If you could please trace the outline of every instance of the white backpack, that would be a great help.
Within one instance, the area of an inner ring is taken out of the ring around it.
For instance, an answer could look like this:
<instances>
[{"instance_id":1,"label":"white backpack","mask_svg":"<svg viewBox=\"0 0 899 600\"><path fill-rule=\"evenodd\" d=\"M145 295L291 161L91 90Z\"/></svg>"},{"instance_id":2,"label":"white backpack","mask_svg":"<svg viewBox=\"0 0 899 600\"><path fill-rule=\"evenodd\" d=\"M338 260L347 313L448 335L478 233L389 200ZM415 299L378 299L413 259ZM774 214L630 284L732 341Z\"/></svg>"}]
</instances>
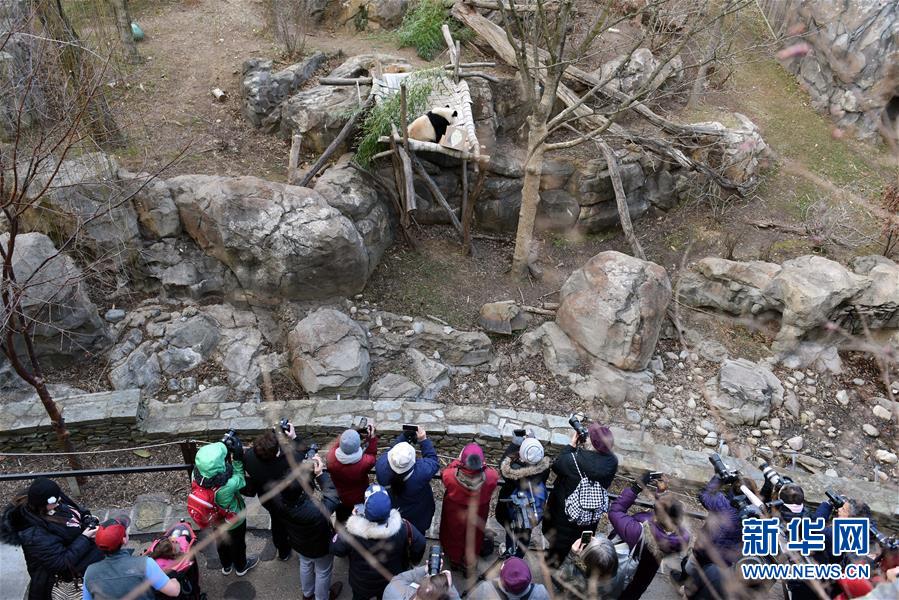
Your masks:
<instances>
[{"instance_id":1,"label":"white backpack","mask_svg":"<svg viewBox=\"0 0 899 600\"><path fill-rule=\"evenodd\" d=\"M586 526L596 524L608 510L609 502L607 490L599 483L583 476L576 459L576 454L571 454L580 479L578 485L565 501L565 514L570 521L580 526Z\"/></svg>"}]
</instances>

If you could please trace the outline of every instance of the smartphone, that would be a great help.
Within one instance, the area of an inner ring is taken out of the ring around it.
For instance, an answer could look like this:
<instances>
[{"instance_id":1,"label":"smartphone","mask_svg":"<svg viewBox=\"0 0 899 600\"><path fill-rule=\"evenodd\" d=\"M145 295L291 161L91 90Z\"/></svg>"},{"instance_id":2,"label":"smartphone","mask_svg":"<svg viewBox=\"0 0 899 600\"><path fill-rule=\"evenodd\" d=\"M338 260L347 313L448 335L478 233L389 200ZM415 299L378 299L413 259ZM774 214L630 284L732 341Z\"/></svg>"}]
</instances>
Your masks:
<instances>
[{"instance_id":1,"label":"smartphone","mask_svg":"<svg viewBox=\"0 0 899 600\"><path fill-rule=\"evenodd\" d=\"M649 476L650 480L655 480L660 479L664 476L664 472L650 472Z\"/></svg>"},{"instance_id":2,"label":"smartphone","mask_svg":"<svg viewBox=\"0 0 899 600\"><path fill-rule=\"evenodd\" d=\"M526 433L526 429L514 429L513 431L513 435L517 437L525 437L527 432Z\"/></svg>"},{"instance_id":3,"label":"smartphone","mask_svg":"<svg viewBox=\"0 0 899 600\"><path fill-rule=\"evenodd\" d=\"M404 424L401 429L405 432L416 434L418 429L417 425L408 424Z\"/></svg>"},{"instance_id":4,"label":"smartphone","mask_svg":"<svg viewBox=\"0 0 899 600\"><path fill-rule=\"evenodd\" d=\"M581 548L583 548L590 543L594 534L592 531L583 531L580 538Z\"/></svg>"}]
</instances>

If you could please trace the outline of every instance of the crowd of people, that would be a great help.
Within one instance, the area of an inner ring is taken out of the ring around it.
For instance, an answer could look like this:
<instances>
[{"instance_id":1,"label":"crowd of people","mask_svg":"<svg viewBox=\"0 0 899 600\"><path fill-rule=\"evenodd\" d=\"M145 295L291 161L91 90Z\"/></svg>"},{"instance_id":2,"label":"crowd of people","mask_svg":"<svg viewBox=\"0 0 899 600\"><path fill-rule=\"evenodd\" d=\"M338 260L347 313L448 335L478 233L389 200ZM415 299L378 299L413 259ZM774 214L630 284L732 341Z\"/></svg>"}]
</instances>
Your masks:
<instances>
[{"instance_id":1,"label":"crowd of people","mask_svg":"<svg viewBox=\"0 0 899 600\"><path fill-rule=\"evenodd\" d=\"M594 422L586 428L574 419L571 441L553 460L529 430L516 430L496 469L488 463L482 447L470 442L442 471L435 445L422 427L408 427L384 449L372 423L343 431L324 453L300 438L287 420L256 438L247 450L232 430L219 442L203 445L197 452L187 510L198 528L216 527L220 532L215 541L222 576L243 577L260 562L246 553L245 496L257 495L271 516L271 537L280 561L289 561L297 553L303 600L332 600L341 594L344 582L333 577L334 557L347 559L347 583L354 600L406 600L592 598L640 599L661 570L670 576L686 599L766 597L772 583L744 580L738 567L743 561L743 519L754 517L776 518L783 527L794 519L812 515L800 486L768 469L761 492L752 480L726 470L716 455L715 474L697 499L709 513L699 528L688 525L686 507L659 473L647 473L614 495L609 491L619 469L611 429ZM141 556L127 549L129 521L121 516L100 523L49 479L38 478L5 508L0 525L2 541L22 546L31 578L28 600L70 597L104 600L116 598L202 597L196 568L188 551L196 537L187 525L169 532ZM897 546L880 539L865 558L834 553L832 535L826 532L827 548L813 559L822 563L868 561L873 567L870 581L784 581L784 598L899 598ZM871 517L869 508L859 500L830 495L815 511L815 517ZM431 529L439 496L442 505L436 544L428 552L427 532ZM492 513L506 533L500 549L486 524ZM492 567L479 574L479 560L499 554ZM534 532L541 530L546 547L536 548ZM609 531L598 531L607 518ZM632 510L639 502L646 510Z\"/></svg>"}]
</instances>

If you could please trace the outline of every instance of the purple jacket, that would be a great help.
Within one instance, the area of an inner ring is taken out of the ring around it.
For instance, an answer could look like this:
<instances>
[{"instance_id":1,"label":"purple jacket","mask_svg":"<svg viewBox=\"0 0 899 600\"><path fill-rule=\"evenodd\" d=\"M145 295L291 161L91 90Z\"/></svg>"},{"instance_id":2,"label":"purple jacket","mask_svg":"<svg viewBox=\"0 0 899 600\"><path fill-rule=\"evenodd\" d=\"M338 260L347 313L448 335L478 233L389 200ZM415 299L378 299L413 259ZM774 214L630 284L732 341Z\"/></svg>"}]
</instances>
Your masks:
<instances>
[{"instance_id":1,"label":"purple jacket","mask_svg":"<svg viewBox=\"0 0 899 600\"><path fill-rule=\"evenodd\" d=\"M728 564L732 564L741 556L741 526L738 512L731 504L727 497L720 491L720 481L716 475L709 482L699 497L701 504L708 510L709 514L704 526L705 532L711 544ZM704 549L698 549L700 563L711 553Z\"/></svg>"},{"instance_id":2,"label":"purple jacket","mask_svg":"<svg viewBox=\"0 0 899 600\"><path fill-rule=\"evenodd\" d=\"M634 548L639 542L643 532L643 522L650 520L653 516L652 511L643 511L630 515L626 513L637 499L637 494L632 488L626 487L611 505L608 514L609 519L615 532L630 548ZM651 530L661 550L667 553L679 551L686 546L689 540L689 533L683 529L679 532L669 534L663 530L653 521L650 525Z\"/></svg>"}]
</instances>

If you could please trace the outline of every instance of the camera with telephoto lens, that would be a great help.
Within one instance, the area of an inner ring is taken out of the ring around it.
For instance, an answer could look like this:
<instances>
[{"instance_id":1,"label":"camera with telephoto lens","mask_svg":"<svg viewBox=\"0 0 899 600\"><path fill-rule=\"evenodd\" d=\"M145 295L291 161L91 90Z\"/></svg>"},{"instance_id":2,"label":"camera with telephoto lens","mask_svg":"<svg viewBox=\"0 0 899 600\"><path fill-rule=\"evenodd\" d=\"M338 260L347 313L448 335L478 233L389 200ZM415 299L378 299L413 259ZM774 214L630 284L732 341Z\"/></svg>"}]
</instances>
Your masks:
<instances>
[{"instance_id":1,"label":"camera with telephoto lens","mask_svg":"<svg viewBox=\"0 0 899 600\"><path fill-rule=\"evenodd\" d=\"M80 525L82 529L93 529L99 526L100 522L99 518L89 513L87 513L81 516Z\"/></svg>"},{"instance_id":2,"label":"camera with telephoto lens","mask_svg":"<svg viewBox=\"0 0 899 600\"><path fill-rule=\"evenodd\" d=\"M222 439L222 443L230 450L234 450L235 447L239 444L239 440L234 429L229 429Z\"/></svg>"},{"instance_id":3,"label":"camera with telephoto lens","mask_svg":"<svg viewBox=\"0 0 899 600\"><path fill-rule=\"evenodd\" d=\"M838 509L845 505L847 500L845 497L838 494L832 490L828 488L825 492L826 497L834 509Z\"/></svg>"},{"instance_id":4,"label":"camera with telephoto lens","mask_svg":"<svg viewBox=\"0 0 899 600\"><path fill-rule=\"evenodd\" d=\"M888 536L880 531L873 521L869 521L869 531L877 541L881 548L885 551L895 552L899 551L899 539L894 536Z\"/></svg>"},{"instance_id":5,"label":"camera with telephoto lens","mask_svg":"<svg viewBox=\"0 0 899 600\"><path fill-rule=\"evenodd\" d=\"M432 576L440 573L442 565L442 550L440 544L434 544L431 548L428 560L428 574Z\"/></svg>"},{"instance_id":6,"label":"camera with telephoto lens","mask_svg":"<svg viewBox=\"0 0 899 600\"><path fill-rule=\"evenodd\" d=\"M781 476L769 463L762 461L759 466L766 481L770 483L773 489L775 494L786 484L793 483L792 479L786 476Z\"/></svg>"},{"instance_id":7,"label":"camera with telephoto lens","mask_svg":"<svg viewBox=\"0 0 899 600\"><path fill-rule=\"evenodd\" d=\"M729 470L718 453L714 453L709 457L709 461L712 465L719 480L724 484L730 484L737 483L740 478L740 473L736 470Z\"/></svg>"},{"instance_id":8,"label":"camera with telephoto lens","mask_svg":"<svg viewBox=\"0 0 899 600\"><path fill-rule=\"evenodd\" d=\"M318 453L320 447L315 443L309 444L309 446L304 457L305 460L310 460L315 457Z\"/></svg>"},{"instance_id":9,"label":"camera with telephoto lens","mask_svg":"<svg viewBox=\"0 0 899 600\"><path fill-rule=\"evenodd\" d=\"M588 436L588 432L576 414L572 414L569 419L569 424L577 433L578 439L581 443L585 441Z\"/></svg>"}]
</instances>

